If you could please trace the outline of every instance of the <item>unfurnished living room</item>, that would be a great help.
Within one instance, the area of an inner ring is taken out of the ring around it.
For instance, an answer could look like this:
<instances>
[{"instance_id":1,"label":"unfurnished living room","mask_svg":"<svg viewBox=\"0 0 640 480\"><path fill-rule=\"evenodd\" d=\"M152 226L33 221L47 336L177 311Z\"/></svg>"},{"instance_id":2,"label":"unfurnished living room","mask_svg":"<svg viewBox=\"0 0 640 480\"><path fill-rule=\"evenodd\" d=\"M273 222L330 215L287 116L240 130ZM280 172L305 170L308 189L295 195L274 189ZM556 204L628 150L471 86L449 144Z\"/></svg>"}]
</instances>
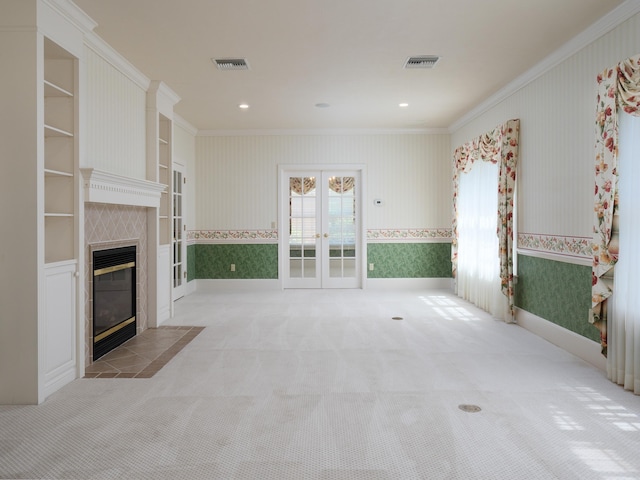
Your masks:
<instances>
[{"instance_id":1,"label":"unfurnished living room","mask_svg":"<svg viewBox=\"0 0 640 480\"><path fill-rule=\"evenodd\" d=\"M1 174L0 335L0 479L577 479L622 480L640 478L640 287L640 226L640 0L442 1L322 0L0 0Z\"/></svg>"}]
</instances>

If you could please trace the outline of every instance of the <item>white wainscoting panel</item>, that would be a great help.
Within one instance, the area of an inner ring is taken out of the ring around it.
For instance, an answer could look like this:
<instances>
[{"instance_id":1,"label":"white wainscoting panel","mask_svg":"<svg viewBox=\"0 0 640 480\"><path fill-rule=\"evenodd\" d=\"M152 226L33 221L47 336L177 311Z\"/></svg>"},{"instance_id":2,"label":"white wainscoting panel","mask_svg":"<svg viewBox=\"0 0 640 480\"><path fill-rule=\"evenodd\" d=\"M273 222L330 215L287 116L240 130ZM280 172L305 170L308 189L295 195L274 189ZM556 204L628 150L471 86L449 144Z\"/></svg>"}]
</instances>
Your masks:
<instances>
[{"instance_id":1,"label":"white wainscoting panel","mask_svg":"<svg viewBox=\"0 0 640 480\"><path fill-rule=\"evenodd\" d=\"M63 386L76 378L76 367L77 337L76 332L77 322L76 315L77 261L70 261L46 265L44 270L45 278L45 318L43 328L44 344L41 348L41 352L44 356L44 394L45 398Z\"/></svg>"},{"instance_id":2,"label":"white wainscoting panel","mask_svg":"<svg viewBox=\"0 0 640 480\"><path fill-rule=\"evenodd\" d=\"M158 248L158 263L157 267L158 291L158 311L157 326L159 326L171 317L171 293L172 289L171 268L171 245L160 245Z\"/></svg>"}]
</instances>

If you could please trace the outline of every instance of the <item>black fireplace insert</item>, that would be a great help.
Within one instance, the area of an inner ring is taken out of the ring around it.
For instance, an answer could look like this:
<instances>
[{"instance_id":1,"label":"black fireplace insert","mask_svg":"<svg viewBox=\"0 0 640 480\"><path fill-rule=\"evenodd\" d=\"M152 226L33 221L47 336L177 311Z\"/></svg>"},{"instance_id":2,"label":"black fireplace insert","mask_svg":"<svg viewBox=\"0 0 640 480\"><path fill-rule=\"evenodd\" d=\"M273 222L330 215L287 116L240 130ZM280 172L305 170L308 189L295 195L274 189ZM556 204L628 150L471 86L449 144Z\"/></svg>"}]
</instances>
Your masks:
<instances>
[{"instance_id":1,"label":"black fireplace insert","mask_svg":"<svg viewBox=\"0 0 640 480\"><path fill-rule=\"evenodd\" d=\"M136 335L136 246L129 246L93 252L93 360L97 359Z\"/></svg>"}]
</instances>

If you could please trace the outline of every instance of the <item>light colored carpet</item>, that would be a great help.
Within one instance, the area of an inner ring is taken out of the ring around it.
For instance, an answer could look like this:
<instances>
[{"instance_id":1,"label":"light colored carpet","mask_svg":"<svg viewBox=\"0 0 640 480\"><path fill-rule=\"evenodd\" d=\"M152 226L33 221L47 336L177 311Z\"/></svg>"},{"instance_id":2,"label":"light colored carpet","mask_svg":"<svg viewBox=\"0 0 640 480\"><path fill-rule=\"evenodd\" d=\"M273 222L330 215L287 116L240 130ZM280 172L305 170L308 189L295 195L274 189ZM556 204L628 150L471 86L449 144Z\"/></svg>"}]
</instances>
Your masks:
<instances>
[{"instance_id":1,"label":"light colored carpet","mask_svg":"<svg viewBox=\"0 0 640 480\"><path fill-rule=\"evenodd\" d=\"M607 381L602 372L519 327L500 322L444 291L393 292L373 290L321 291L294 291L194 294L177 302L172 324L207 327L151 379L77 379L39 406L0 407L0 478L101 479L364 479L588 479L617 480L640 478L640 399ZM462 404L478 405L482 411L469 414L458 407Z\"/></svg>"}]
</instances>

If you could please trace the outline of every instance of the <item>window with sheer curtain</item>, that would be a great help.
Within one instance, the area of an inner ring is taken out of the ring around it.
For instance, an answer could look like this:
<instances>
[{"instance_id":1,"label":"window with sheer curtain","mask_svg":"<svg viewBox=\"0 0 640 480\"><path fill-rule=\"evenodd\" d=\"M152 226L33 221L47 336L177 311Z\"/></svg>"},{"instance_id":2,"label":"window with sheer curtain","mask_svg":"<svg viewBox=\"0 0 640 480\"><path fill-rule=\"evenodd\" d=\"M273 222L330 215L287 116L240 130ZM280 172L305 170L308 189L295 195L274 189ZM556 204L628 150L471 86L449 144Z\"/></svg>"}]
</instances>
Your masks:
<instances>
[{"instance_id":1,"label":"window with sheer curtain","mask_svg":"<svg viewBox=\"0 0 640 480\"><path fill-rule=\"evenodd\" d=\"M590 312L590 322L599 329L603 354L607 357L607 370L609 379L640 395L640 258L637 245L640 234L639 220L640 216L639 175L640 157L640 130L637 123L640 112L640 54L626 59L611 68L607 68L597 76L597 96L595 130L596 134L595 151L595 171L592 285L592 308Z\"/></svg>"},{"instance_id":2,"label":"window with sheer curtain","mask_svg":"<svg viewBox=\"0 0 640 480\"><path fill-rule=\"evenodd\" d=\"M508 306L507 297L502 294L501 290L499 244L496 226L498 206L498 181L499 165L490 161L475 161L470 171L460 175L457 204L458 210L458 259L456 289L459 296L473 303L498 318L503 319Z\"/></svg>"},{"instance_id":3,"label":"window with sheer curtain","mask_svg":"<svg viewBox=\"0 0 640 480\"><path fill-rule=\"evenodd\" d=\"M514 278L513 242L514 238L514 206L520 123L518 119L511 119L488 132L467 142L456 149L453 156L453 208L451 253L452 275L456 280L456 289L460 296L478 304L498 318L513 323L515 311L513 282ZM496 256L498 269L499 289L506 299L506 303L499 295L495 297L492 289L486 290L491 282L486 281L487 272L493 269ZM480 259L477 249L480 237L496 238L491 255L488 245L482 247L492 259ZM470 210L490 200L483 217L482 225L487 227L486 232L476 230L474 217L480 215ZM469 213L462 212L465 231L460 231L460 196L468 196L469 200L465 199ZM460 180L466 176L463 193ZM463 254L459 253L462 244ZM469 177L470 171L475 173ZM477 189L479 193L472 194ZM485 169L487 162L490 166Z\"/></svg>"},{"instance_id":4,"label":"window with sheer curtain","mask_svg":"<svg viewBox=\"0 0 640 480\"><path fill-rule=\"evenodd\" d=\"M609 379L640 395L640 250L637 243L640 238L640 184L640 117L634 116L621 112L619 116L619 135L617 172L618 204L613 220L614 230L618 230L618 235L613 237L609 250L617 251L618 259L614 269L614 282L613 293L609 301L609 319L607 325L607 340L609 354L607 358L607 371Z\"/></svg>"}]
</instances>

